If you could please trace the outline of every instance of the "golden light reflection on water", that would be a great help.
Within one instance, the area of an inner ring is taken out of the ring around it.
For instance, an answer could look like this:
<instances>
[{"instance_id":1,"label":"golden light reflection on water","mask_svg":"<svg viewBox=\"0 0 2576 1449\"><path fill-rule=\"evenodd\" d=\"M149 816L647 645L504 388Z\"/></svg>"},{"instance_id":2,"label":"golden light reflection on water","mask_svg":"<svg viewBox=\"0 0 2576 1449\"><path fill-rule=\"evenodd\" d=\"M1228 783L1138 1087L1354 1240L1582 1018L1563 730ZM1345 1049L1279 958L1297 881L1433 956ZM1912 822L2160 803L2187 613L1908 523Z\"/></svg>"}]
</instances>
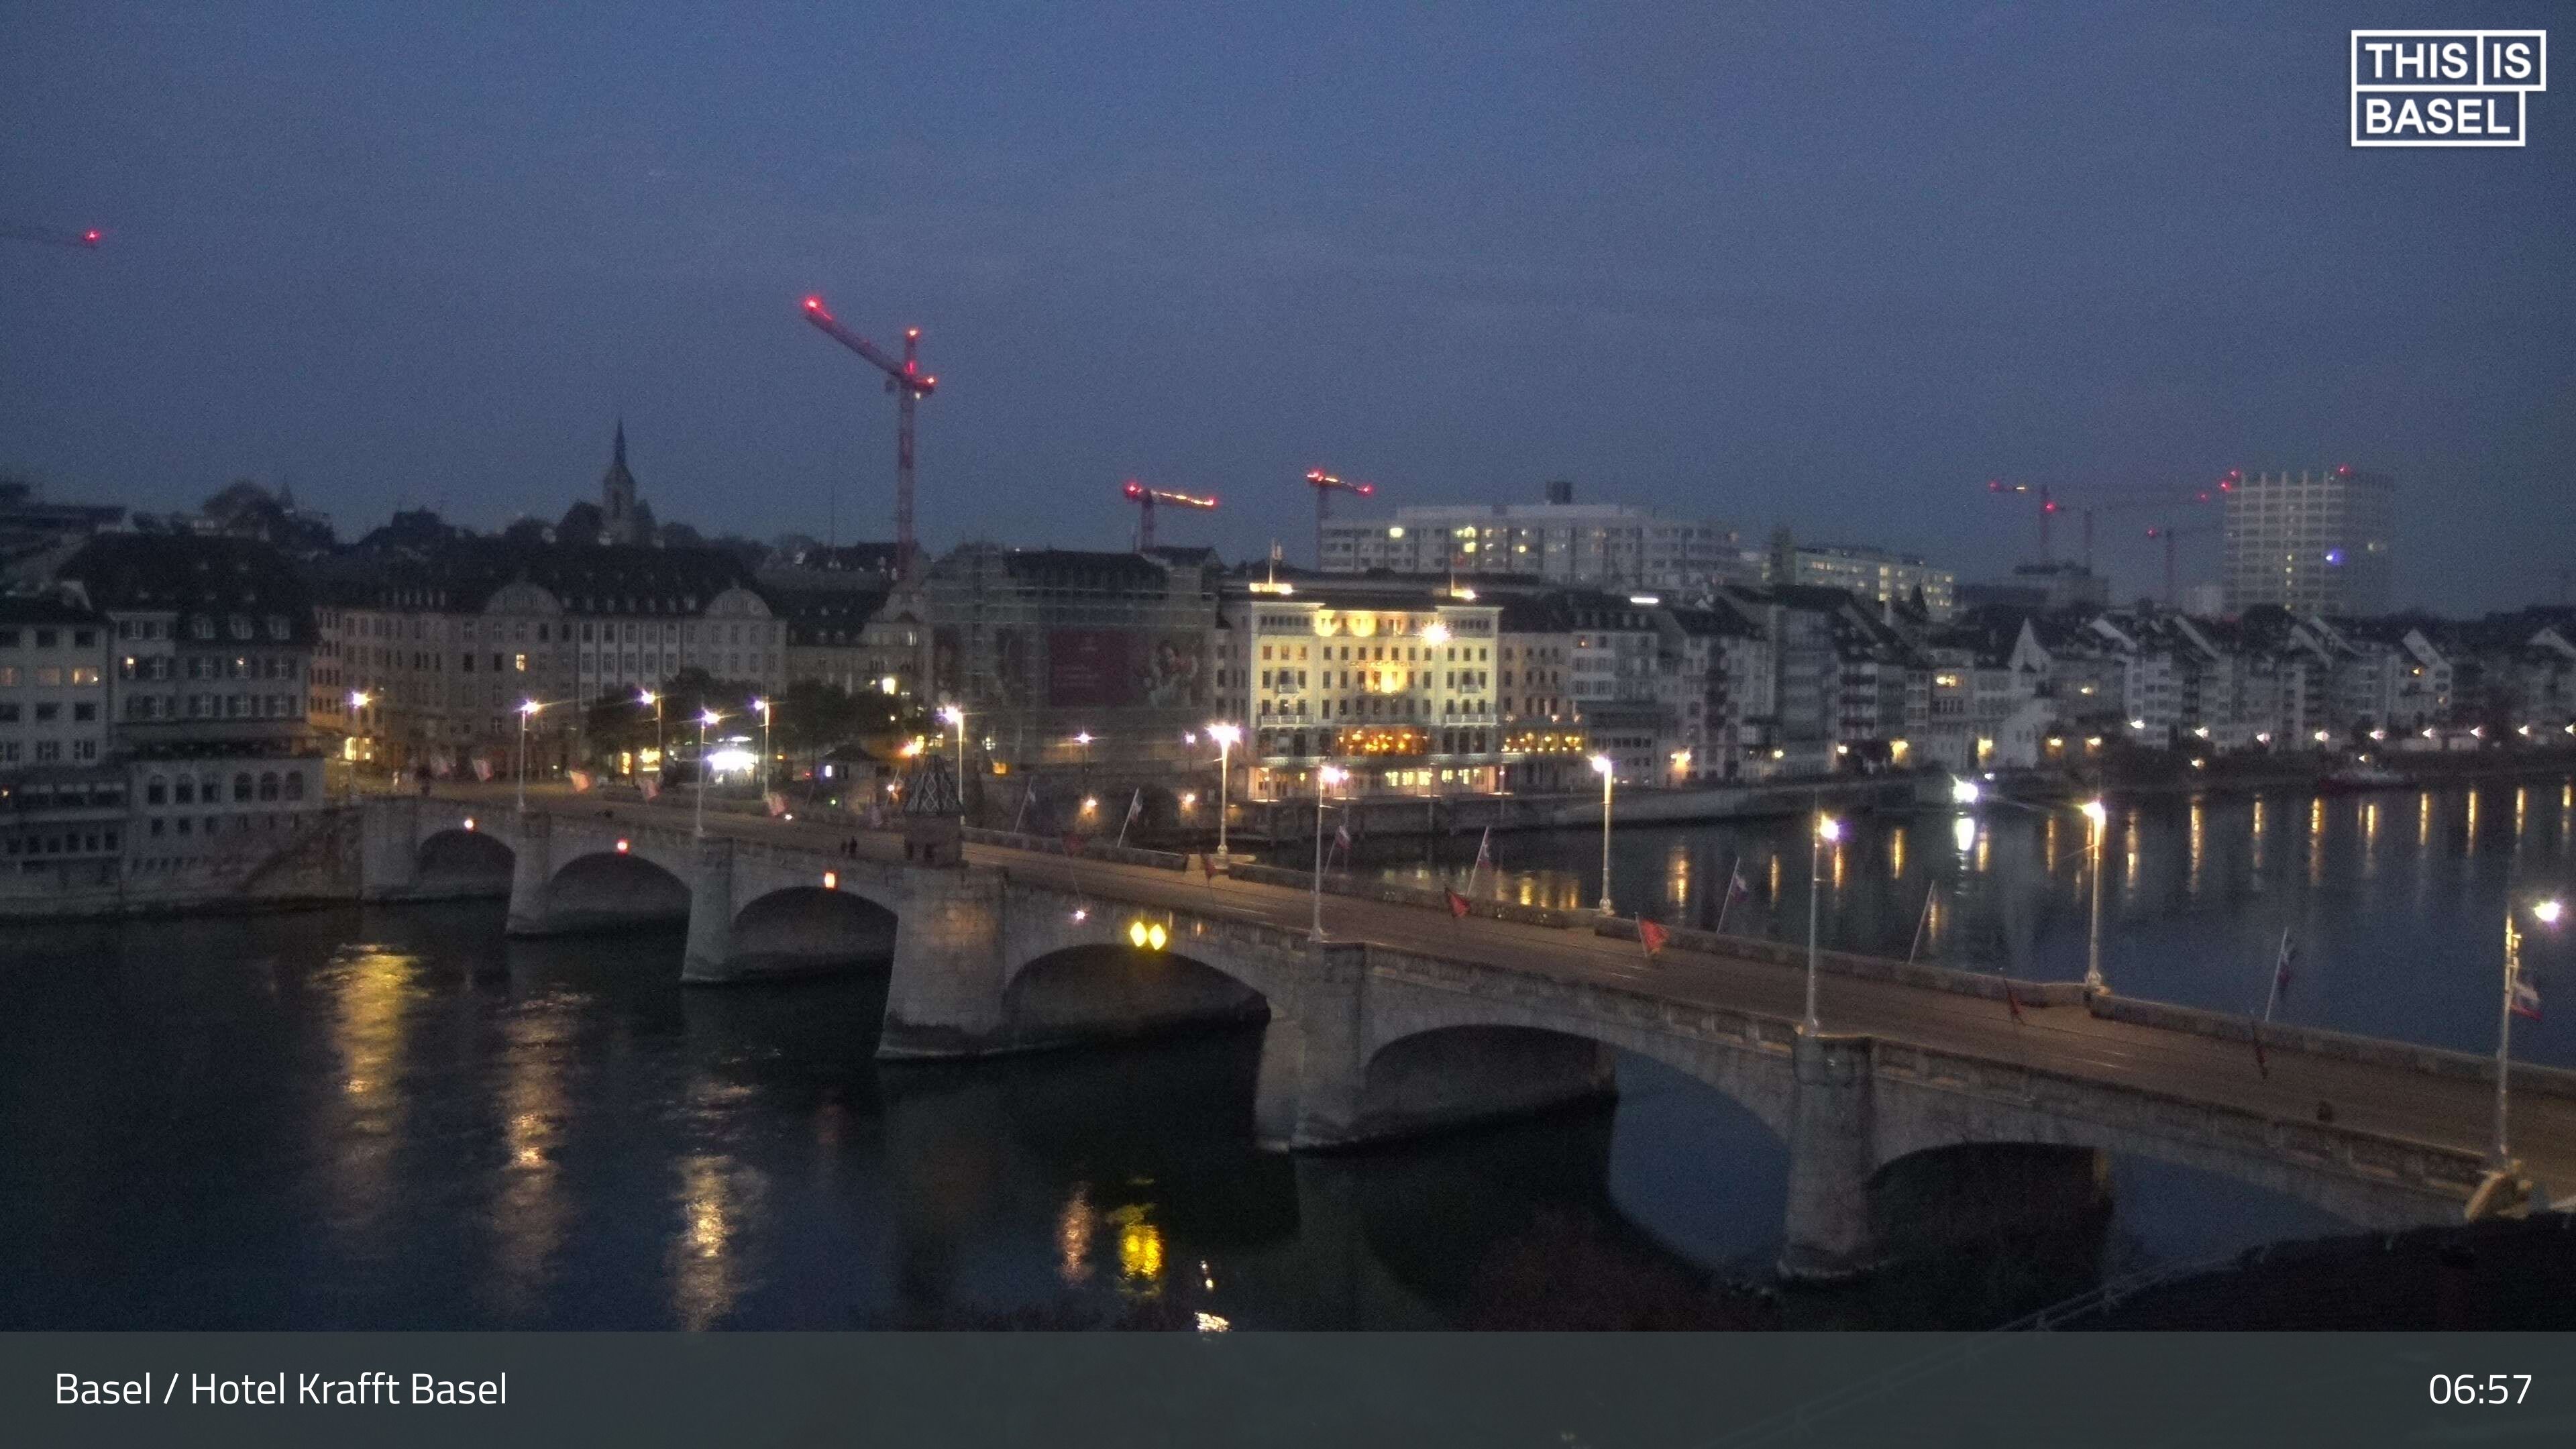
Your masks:
<instances>
[{"instance_id":1,"label":"golden light reflection on water","mask_svg":"<svg viewBox=\"0 0 2576 1449\"><path fill-rule=\"evenodd\" d=\"M1889 839L1890 879L1899 879L1903 877L1907 835L1906 827L1899 825L1892 829Z\"/></svg>"},{"instance_id":2,"label":"golden light reflection on water","mask_svg":"<svg viewBox=\"0 0 2576 1449\"><path fill-rule=\"evenodd\" d=\"M2476 853L2478 820L2479 790L2474 786L2467 790L2465 797L2465 838L2463 849L2463 856L2472 856Z\"/></svg>"},{"instance_id":3,"label":"golden light reflection on water","mask_svg":"<svg viewBox=\"0 0 2576 1449\"><path fill-rule=\"evenodd\" d=\"M2308 881L2311 887L2320 886L2323 881L2325 852L2323 842L2325 801L2321 797L2311 800L2306 849L2308 862Z\"/></svg>"},{"instance_id":4,"label":"golden light reflection on water","mask_svg":"<svg viewBox=\"0 0 2576 1449\"><path fill-rule=\"evenodd\" d=\"M1111 1212L1107 1219L1118 1228L1117 1244L1122 1290L1143 1296L1152 1296L1160 1292L1165 1269L1165 1245L1161 1228L1149 1220L1147 1207L1141 1205L1126 1205Z\"/></svg>"},{"instance_id":5,"label":"golden light reflection on water","mask_svg":"<svg viewBox=\"0 0 2576 1449\"><path fill-rule=\"evenodd\" d=\"M2258 873L2265 865L2264 839L2266 828L2266 814L2264 801L2259 796L2252 802L2251 817L2251 865Z\"/></svg>"},{"instance_id":6,"label":"golden light reflection on water","mask_svg":"<svg viewBox=\"0 0 2576 1449\"><path fill-rule=\"evenodd\" d=\"M386 1206L393 1160L409 1098L399 1090L407 1048L406 1008L416 995L417 957L360 946L344 948L337 961L332 1040L342 1062L340 1144L332 1159L337 1216L351 1227L366 1228Z\"/></svg>"},{"instance_id":7,"label":"golden light reflection on water","mask_svg":"<svg viewBox=\"0 0 2576 1449\"><path fill-rule=\"evenodd\" d=\"M1770 859L1767 872L1766 901L1777 901L1781 889L1782 871L1781 858L1775 850Z\"/></svg>"},{"instance_id":8,"label":"golden light reflection on water","mask_svg":"<svg viewBox=\"0 0 2576 1449\"><path fill-rule=\"evenodd\" d=\"M1977 844L1979 833L1976 818L1962 813L1954 819L1952 827L1954 846L1961 855L1968 855Z\"/></svg>"},{"instance_id":9,"label":"golden light reflection on water","mask_svg":"<svg viewBox=\"0 0 2576 1449\"><path fill-rule=\"evenodd\" d=\"M696 1154L679 1162L679 1225L669 1249L675 1313L683 1327L696 1332L714 1326L728 1314L751 1285L741 1241L743 1226L758 1210L762 1195L759 1175L732 1158L716 1154Z\"/></svg>"},{"instance_id":10,"label":"golden light reflection on water","mask_svg":"<svg viewBox=\"0 0 2576 1449\"><path fill-rule=\"evenodd\" d=\"M2362 809L2363 842L2364 846L2362 871L2365 878L2372 876L2376 869L2376 847L2380 821L2380 808L2377 802L2365 802Z\"/></svg>"},{"instance_id":11,"label":"golden light reflection on water","mask_svg":"<svg viewBox=\"0 0 2576 1449\"><path fill-rule=\"evenodd\" d=\"M553 1260L564 1243L568 1213L555 1160L565 1107L559 1018L530 1011L505 1022L508 1070L500 1080L497 1106L510 1159L494 1209L496 1295L501 1313L508 1318L524 1317L541 1309L552 1274Z\"/></svg>"},{"instance_id":12,"label":"golden light reflection on water","mask_svg":"<svg viewBox=\"0 0 2576 1449\"><path fill-rule=\"evenodd\" d=\"M1059 1257L1059 1274L1068 1285L1079 1285L1088 1281L1092 1274L1089 1258L1092 1240L1100 1225L1100 1217L1089 1201L1087 1185L1077 1183L1058 1216L1056 1234Z\"/></svg>"},{"instance_id":13,"label":"golden light reflection on water","mask_svg":"<svg viewBox=\"0 0 2576 1449\"><path fill-rule=\"evenodd\" d=\"M2188 811L2187 840L2187 892L2196 897L2201 890L2205 848L2205 806L2202 798L2196 795L2191 799Z\"/></svg>"},{"instance_id":14,"label":"golden light reflection on water","mask_svg":"<svg viewBox=\"0 0 2576 1449\"><path fill-rule=\"evenodd\" d=\"M1685 840L1676 837L1670 848L1667 858L1667 899L1672 904L1678 906L1687 903L1692 881L1689 849Z\"/></svg>"},{"instance_id":15,"label":"golden light reflection on water","mask_svg":"<svg viewBox=\"0 0 2576 1449\"><path fill-rule=\"evenodd\" d=\"M2433 793L2425 790L2419 797L2419 811L2417 844L2420 851L2429 846L2433 809Z\"/></svg>"}]
</instances>

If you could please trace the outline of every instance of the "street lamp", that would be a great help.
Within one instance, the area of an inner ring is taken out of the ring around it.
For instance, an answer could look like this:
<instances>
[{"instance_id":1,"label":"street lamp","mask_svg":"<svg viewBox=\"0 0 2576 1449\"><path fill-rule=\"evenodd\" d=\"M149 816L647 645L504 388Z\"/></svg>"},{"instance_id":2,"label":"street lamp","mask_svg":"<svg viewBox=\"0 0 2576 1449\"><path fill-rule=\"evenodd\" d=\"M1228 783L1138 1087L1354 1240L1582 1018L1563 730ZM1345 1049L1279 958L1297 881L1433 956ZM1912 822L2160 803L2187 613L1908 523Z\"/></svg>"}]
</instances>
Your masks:
<instances>
[{"instance_id":1,"label":"street lamp","mask_svg":"<svg viewBox=\"0 0 2576 1449\"><path fill-rule=\"evenodd\" d=\"M2089 823L2091 839L2090 851L2092 875L2086 976L2084 983L2088 994L2097 994L2106 990L2101 969L2101 889L2103 865L2102 855L2107 823L2107 810L2102 800L2097 798L2085 802L2079 807Z\"/></svg>"},{"instance_id":2,"label":"street lamp","mask_svg":"<svg viewBox=\"0 0 2576 1449\"><path fill-rule=\"evenodd\" d=\"M698 836L705 835L703 809L707 783L707 730L723 718L713 709L704 709L699 717L700 749L696 764L696 784L693 821L693 833Z\"/></svg>"},{"instance_id":3,"label":"street lamp","mask_svg":"<svg viewBox=\"0 0 2576 1449\"><path fill-rule=\"evenodd\" d=\"M1208 725L1207 732L1220 746L1220 787L1218 857L1226 857L1227 803L1230 774L1229 762L1231 746L1241 738L1240 728L1229 721Z\"/></svg>"},{"instance_id":4,"label":"street lamp","mask_svg":"<svg viewBox=\"0 0 2576 1449\"><path fill-rule=\"evenodd\" d=\"M533 700L524 700L519 708L518 759L516 786L518 812L524 813L526 808L525 791L525 779L527 755L527 737L529 724L542 708L541 704Z\"/></svg>"},{"instance_id":5,"label":"street lamp","mask_svg":"<svg viewBox=\"0 0 2576 1449\"><path fill-rule=\"evenodd\" d=\"M1317 942L1324 940L1321 885L1323 877L1325 793L1328 787L1341 783L1347 776L1347 772L1339 767L1327 764L1317 770L1317 800L1315 834L1311 939Z\"/></svg>"},{"instance_id":6,"label":"street lamp","mask_svg":"<svg viewBox=\"0 0 2576 1449\"><path fill-rule=\"evenodd\" d=\"M751 701L751 707L760 714L762 723L762 746L760 767L756 782L761 792L766 795L772 767L771 744L771 702L765 698L756 698Z\"/></svg>"},{"instance_id":7,"label":"street lamp","mask_svg":"<svg viewBox=\"0 0 2576 1449\"><path fill-rule=\"evenodd\" d=\"M657 775L665 768L665 758L663 732L663 697L651 690L639 690L638 705L652 707L656 731L655 768Z\"/></svg>"},{"instance_id":8,"label":"street lamp","mask_svg":"<svg viewBox=\"0 0 2576 1449\"><path fill-rule=\"evenodd\" d=\"M2494 1166L2501 1171L2511 1164L2508 1142L2508 1089L2511 1023L2515 1009L2520 970L2521 934L2513 916L2513 904L2509 895L2506 906L2503 1000L2500 1012L2497 1054L2497 1083L2493 1151ZM2565 912L2562 902L2553 898L2532 904L2532 915L2545 926L2556 926Z\"/></svg>"},{"instance_id":9,"label":"street lamp","mask_svg":"<svg viewBox=\"0 0 2576 1449\"><path fill-rule=\"evenodd\" d=\"M1822 851L1827 843L1839 842L1842 835L1841 822L1833 816L1819 813L1811 839L1811 877L1809 899L1809 943L1805 990L1805 1030L1811 1037L1820 1031L1818 992L1820 956L1819 935L1819 906L1823 880Z\"/></svg>"},{"instance_id":10,"label":"street lamp","mask_svg":"<svg viewBox=\"0 0 2576 1449\"><path fill-rule=\"evenodd\" d=\"M1610 884L1612 800L1616 764L1614 759L1606 754L1597 754L1590 759L1590 766L1603 779L1601 891L1598 910L1606 916L1614 913Z\"/></svg>"},{"instance_id":11,"label":"street lamp","mask_svg":"<svg viewBox=\"0 0 2576 1449\"><path fill-rule=\"evenodd\" d=\"M941 708L938 717L956 730L956 768L961 827L965 821L965 806L964 784L966 776L964 727L966 716L961 707L952 703Z\"/></svg>"},{"instance_id":12,"label":"street lamp","mask_svg":"<svg viewBox=\"0 0 2576 1449\"><path fill-rule=\"evenodd\" d=\"M353 741L361 737L362 724L361 713L371 701L371 696L362 690L352 690L347 697L351 720L350 734ZM361 751L352 753L349 763L350 796L354 799L358 792L358 755Z\"/></svg>"}]
</instances>

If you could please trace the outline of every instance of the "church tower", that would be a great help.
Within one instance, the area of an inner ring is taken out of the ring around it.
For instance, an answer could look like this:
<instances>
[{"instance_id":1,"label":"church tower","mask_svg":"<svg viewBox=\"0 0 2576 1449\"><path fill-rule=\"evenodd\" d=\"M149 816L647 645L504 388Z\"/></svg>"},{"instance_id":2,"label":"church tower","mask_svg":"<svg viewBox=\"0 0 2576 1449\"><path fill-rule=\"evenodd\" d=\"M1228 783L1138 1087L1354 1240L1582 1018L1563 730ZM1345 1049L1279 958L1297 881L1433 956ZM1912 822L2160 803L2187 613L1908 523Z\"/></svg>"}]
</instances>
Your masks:
<instances>
[{"instance_id":1,"label":"church tower","mask_svg":"<svg viewBox=\"0 0 2576 1449\"><path fill-rule=\"evenodd\" d=\"M617 422L612 449L612 460L602 480L602 531L606 541L613 544L630 545L642 542L642 518L639 510L636 482L628 467L622 417Z\"/></svg>"}]
</instances>

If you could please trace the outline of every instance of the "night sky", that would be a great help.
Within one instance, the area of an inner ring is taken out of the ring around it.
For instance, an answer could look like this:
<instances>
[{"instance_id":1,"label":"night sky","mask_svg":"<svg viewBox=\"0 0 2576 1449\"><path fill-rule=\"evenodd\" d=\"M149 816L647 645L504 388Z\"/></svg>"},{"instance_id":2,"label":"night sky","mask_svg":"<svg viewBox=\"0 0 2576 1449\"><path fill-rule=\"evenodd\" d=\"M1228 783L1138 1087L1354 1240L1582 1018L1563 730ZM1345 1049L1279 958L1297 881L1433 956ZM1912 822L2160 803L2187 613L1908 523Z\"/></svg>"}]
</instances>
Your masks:
<instances>
[{"instance_id":1,"label":"night sky","mask_svg":"<svg viewBox=\"0 0 2576 1449\"><path fill-rule=\"evenodd\" d=\"M709 532L822 532L838 478L841 538L889 536L894 406L863 367L799 321L807 291L880 340L918 324L941 391L922 410L923 537L1120 548L1133 522L1114 494L1126 476L1225 499L1215 518L1166 516L1164 540L1308 556L1310 465L1377 480L1382 502L1536 500L1542 479L1572 477L1581 495L1920 551L1980 578L2031 551L2030 520L1984 492L1989 476L2117 485L2349 462L2400 478L2399 599L2461 613L2557 597L2576 517L2576 48L2518 150L2364 151L2345 144L2349 27L2543 26L2572 12L2556 4L1507 5L422 7L11 3L0 9L0 223L107 229L98 253L0 242L0 469L41 477L51 496L188 507L235 475L288 481L351 538L409 503L485 528L593 495L620 411L646 501ZM2128 593L2161 574L2135 516L2104 526L2101 552ZM2215 535L2185 555L2214 575Z\"/></svg>"}]
</instances>

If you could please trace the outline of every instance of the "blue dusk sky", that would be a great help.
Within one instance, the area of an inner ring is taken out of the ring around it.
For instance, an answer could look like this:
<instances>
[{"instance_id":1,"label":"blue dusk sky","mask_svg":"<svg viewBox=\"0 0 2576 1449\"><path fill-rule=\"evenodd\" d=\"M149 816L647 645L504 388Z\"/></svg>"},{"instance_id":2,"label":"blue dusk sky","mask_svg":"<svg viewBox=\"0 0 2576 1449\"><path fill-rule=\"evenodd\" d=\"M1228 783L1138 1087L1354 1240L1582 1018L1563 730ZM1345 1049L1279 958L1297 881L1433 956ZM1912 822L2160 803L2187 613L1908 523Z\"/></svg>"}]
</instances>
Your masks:
<instances>
[{"instance_id":1,"label":"blue dusk sky","mask_svg":"<svg viewBox=\"0 0 2576 1449\"><path fill-rule=\"evenodd\" d=\"M1165 518L1165 540L1307 556L1311 465L1377 481L1380 503L1536 500L1543 479L1573 478L1581 496L1919 552L1982 578L2032 554L2032 520L1984 491L1990 476L2107 488L2351 462L2400 479L2398 599L2462 613L2557 597L2576 522L2576 75L2532 99L2523 149L2355 150L2345 140L2350 27L2547 26L2565 5L2251 3L1360 5L258 5L16 2L0 11L0 224L106 229L97 252L0 241L0 469L42 478L50 496L182 508L238 475L287 482L351 537L408 503L486 528L592 496L621 412L646 500L707 531L824 533L835 486L841 538L889 534L894 406L863 367L799 321L808 291L879 339L918 324L940 390L922 409L923 537L1120 548L1133 524L1115 491L1127 476L1224 499L1218 515ZM2097 552L2125 594L2154 586L2161 568L2133 513L2104 523ZM2185 545L2186 579L2214 573L2215 536Z\"/></svg>"}]
</instances>

